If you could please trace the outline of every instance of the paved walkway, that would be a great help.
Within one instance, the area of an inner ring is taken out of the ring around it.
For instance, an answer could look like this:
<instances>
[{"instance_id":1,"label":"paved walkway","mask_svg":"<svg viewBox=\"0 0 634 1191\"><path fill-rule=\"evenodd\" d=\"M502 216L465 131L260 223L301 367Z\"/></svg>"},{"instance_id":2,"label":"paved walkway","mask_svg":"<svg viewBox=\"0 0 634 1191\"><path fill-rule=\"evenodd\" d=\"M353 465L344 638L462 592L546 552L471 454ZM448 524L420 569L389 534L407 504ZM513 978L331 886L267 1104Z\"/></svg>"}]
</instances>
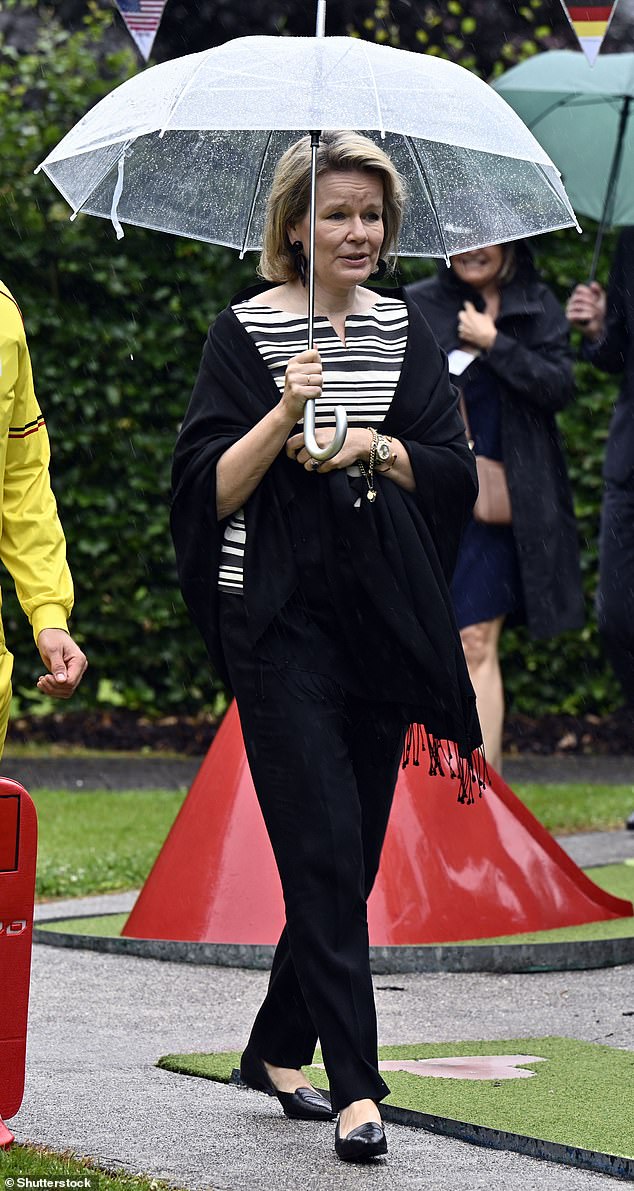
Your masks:
<instances>
[{"instance_id":1,"label":"paved walkway","mask_svg":"<svg viewBox=\"0 0 634 1191\"><path fill-rule=\"evenodd\" d=\"M267 973L193 966L35 945L33 959L26 1093L20 1112L10 1123L18 1141L41 1143L59 1150L71 1149L103 1166L162 1178L190 1191L420 1191L614 1191L618 1184L611 1178L502 1152L489 1151L403 1127L389 1127L389 1159L371 1168L345 1166L333 1156L333 1127L287 1122L276 1103L261 1095L159 1070L154 1064L163 1053L240 1049L266 987ZM634 995L631 966L595 972L541 973L532 975L436 974L385 976L375 979L381 1043L440 1041L559 1034L634 1050ZM574 858L582 864L605 863L634 855L634 831L562 839ZM135 893L38 905L36 918L130 909ZM33 786L62 784L47 761L47 780L29 780L20 761L21 780ZM180 770L171 775L176 784L186 787L192 779ZM166 785L164 765L159 780L151 772L147 785ZM93 785L93 775L79 778L73 761L74 780ZM139 786L137 770L125 780L125 784ZM101 772L113 783L112 767Z\"/></svg>"},{"instance_id":2,"label":"paved walkway","mask_svg":"<svg viewBox=\"0 0 634 1191\"><path fill-rule=\"evenodd\" d=\"M389 1160L372 1169L343 1166L333 1155L333 1127L287 1122L276 1103L259 1094L161 1071L154 1064L163 1053L240 1049L266 986L266 973L199 967L35 945L33 960L27 1086L22 1108L11 1124L18 1139L74 1151L107 1166L164 1178L191 1191L413 1191L597 1191L617 1186L611 1178L501 1152L489 1151L403 1127L389 1127ZM489 974L383 976L375 980L382 1043L561 1034L633 1049L634 996L631 967L596 972L544 973L528 976L497 976ZM109 899L108 909L128 908L130 896ZM100 899L90 899L81 909L101 908ZM70 911L67 903L55 906L55 913Z\"/></svg>"},{"instance_id":3,"label":"paved walkway","mask_svg":"<svg viewBox=\"0 0 634 1191\"><path fill-rule=\"evenodd\" d=\"M163 1053L240 1049L266 986L266 973L183 965L35 945L33 962L27 1084L23 1107L11 1123L18 1139L73 1150L109 1168L151 1174L193 1191L457 1191L602 1191L619 1185L612 1178L502 1152L493 1152L395 1125L389 1129L389 1160L371 1169L343 1166L333 1155L331 1126L294 1124L284 1119L276 1103L258 1094L161 1071L154 1064ZM595 972L543 973L528 976L483 974L382 976L374 979L382 1043L559 1034L634 1049L634 992L631 966ZM605 863L634 855L634 834L626 831L565 838L562 842L581 863ZM129 910L137 895L130 893L38 905L35 918Z\"/></svg>"},{"instance_id":4,"label":"paved walkway","mask_svg":"<svg viewBox=\"0 0 634 1191\"><path fill-rule=\"evenodd\" d=\"M105 754L92 756L28 757L12 755L10 749L3 756L2 773L19 781L27 788L104 789L108 790L152 788L189 789L202 761L202 757L173 757ZM504 777L511 787L517 782L611 784L632 784L634 810L634 757L570 756L539 757L523 756L505 760Z\"/></svg>"}]
</instances>

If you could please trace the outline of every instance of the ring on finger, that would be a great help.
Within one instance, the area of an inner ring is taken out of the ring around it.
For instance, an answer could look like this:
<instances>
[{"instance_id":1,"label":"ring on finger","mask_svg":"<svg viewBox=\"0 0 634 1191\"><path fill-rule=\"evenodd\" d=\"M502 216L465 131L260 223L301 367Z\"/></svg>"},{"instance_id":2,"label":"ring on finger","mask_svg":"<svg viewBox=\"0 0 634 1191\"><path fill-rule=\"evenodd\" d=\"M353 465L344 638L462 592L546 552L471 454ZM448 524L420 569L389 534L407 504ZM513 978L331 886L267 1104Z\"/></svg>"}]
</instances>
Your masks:
<instances>
[{"instance_id":1,"label":"ring on finger","mask_svg":"<svg viewBox=\"0 0 634 1191\"><path fill-rule=\"evenodd\" d=\"M311 467L313 471L317 471L319 469L320 465L320 461L316 459L312 459L311 463Z\"/></svg>"}]
</instances>

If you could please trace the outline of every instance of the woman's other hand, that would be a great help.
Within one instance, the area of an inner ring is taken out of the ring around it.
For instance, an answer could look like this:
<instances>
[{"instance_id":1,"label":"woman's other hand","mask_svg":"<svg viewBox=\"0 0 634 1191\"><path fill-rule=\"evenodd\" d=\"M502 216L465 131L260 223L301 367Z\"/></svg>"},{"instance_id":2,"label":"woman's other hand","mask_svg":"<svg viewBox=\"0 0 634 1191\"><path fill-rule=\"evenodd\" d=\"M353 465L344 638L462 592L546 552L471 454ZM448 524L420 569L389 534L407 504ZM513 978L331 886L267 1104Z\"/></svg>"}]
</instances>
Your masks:
<instances>
[{"instance_id":1,"label":"woman's other hand","mask_svg":"<svg viewBox=\"0 0 634 1191\"><path fill-rule=\"evenodd\" d=\"M348 428L343 447L333 458L319 463L318 468L312 466L315 462L304 444L304 437L301 432L289 438L286 444L286 454L309 471L313 470L323 474L329 471L346 468L360 460L368 464L372 437L371 432L366 428ZM332 441L334 428L316 428L315 435L318 446L323 447Z\"/></svg>"},{"instance_id":2,"label":"woman's other hand","mask_svg":"<svg viewBox=\"0 0 634 1191\"><path fill-rule=\"evenodd\" d=\"M305 402L310 398L315 399L321 395L323 380L321 360L317 349L309 349L291 358L286 369L284 390L281 402L293 425L302 418Z\"/></svg>"},{"instance_id":3,"label":"woman's other hand","mask_svg":"<svg viewBox=\"0 0 634 1191\"><path fill-rule=\"evenodd\" d=\"M458 334L461 341L480 350L487 351L491 349L497 336L497 330L493 318L487 313L479 313L471 301L465 301L463 308L458 315Z\"/></svg>"},{"instance_id":4,"label":"woman's other hand","mask_svg":"<svg viewBox=\"0 0 634 1191\"><path fill-rule=\"evenodd\" d=\"M577 286L568 300L566 307L566 316L571 324L581 330L584 336L592 341L596 341L602 338L604 330L607 304L605 292L597 282L592 282L588 285L581 284Z\"/></svg>"}]
</instances>

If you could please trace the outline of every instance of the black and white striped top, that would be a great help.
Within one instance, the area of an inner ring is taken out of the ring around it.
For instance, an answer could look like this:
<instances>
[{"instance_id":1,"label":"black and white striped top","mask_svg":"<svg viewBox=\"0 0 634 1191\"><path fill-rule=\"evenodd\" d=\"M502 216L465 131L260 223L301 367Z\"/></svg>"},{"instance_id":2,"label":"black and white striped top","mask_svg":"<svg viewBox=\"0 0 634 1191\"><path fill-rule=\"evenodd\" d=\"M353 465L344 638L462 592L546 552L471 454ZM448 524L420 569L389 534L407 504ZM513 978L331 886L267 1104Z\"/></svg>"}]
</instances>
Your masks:
<instances>
[{"instance_id":1,"label":"black and white striped top","mask_svg":"<svg viewBox=\"0 0 634 1191\"><path fill-rule=\"evenodd\" d=\"M316 427L335 427L334 406L344 405L350 427L380 427L389 409L400 373L407 339L408 319L406 305L400 300L380 297L371 309L362 313L349 315L346 321L346 343L342 343L329 320L324 316L316 316L314 326L314 342L322 361L324 383L321 397L316 400ZM251 300L234 306L233 310L254 341L282 394L286 369L290 359L305 350L307 342L307 318L274 309ZM241 594L243 589L243 568L246 534L244 511L240 508L229 520L225 530L220 562L218 586L223 591Z\"/></svg>"}]
</instances>

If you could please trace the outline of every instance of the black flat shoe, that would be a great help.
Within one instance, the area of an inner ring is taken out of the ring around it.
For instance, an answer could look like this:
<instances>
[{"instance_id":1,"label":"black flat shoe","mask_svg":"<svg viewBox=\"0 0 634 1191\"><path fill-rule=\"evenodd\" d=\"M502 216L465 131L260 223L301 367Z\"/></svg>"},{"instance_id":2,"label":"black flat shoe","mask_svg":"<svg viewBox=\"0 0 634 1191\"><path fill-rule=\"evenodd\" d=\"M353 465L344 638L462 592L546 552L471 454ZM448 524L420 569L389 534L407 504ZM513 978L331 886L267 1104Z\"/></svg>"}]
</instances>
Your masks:
<instances>
[{"instance_id":1,"label":"black flat shoe","mask_svg":"<svg viewBox=\"0 0 634 1191\"><path fill-rule=\"evenodd\" d=\"M240 1071L240 1078L250 1089L262 1091L269 1095L277 1097L287 1117L295 1120L318 1121L330 1121L335 1119L336 1115L332 1108L330 1101L326 1096L310 1087L300 1087L293 1093L280 1092L272 1082L262 1060L247 1050L241 1056Z\"/></svg>"},{"instance_id":2,"label":"black flat shoe","mask_svg":"<svg viewBox=\"0 0 634 1191\"><path fill-rule=\"evenodd\" d=\"M344 1137L340 1137L339 1122L337 1122L335 1137L335 1149L338 1157L345 1161L358 1162L364 1162L386 1154L388 1149L386 1135L382 1124L375 1122L368 1122L354 1129Z\"/></svg>"}]
</instances>

